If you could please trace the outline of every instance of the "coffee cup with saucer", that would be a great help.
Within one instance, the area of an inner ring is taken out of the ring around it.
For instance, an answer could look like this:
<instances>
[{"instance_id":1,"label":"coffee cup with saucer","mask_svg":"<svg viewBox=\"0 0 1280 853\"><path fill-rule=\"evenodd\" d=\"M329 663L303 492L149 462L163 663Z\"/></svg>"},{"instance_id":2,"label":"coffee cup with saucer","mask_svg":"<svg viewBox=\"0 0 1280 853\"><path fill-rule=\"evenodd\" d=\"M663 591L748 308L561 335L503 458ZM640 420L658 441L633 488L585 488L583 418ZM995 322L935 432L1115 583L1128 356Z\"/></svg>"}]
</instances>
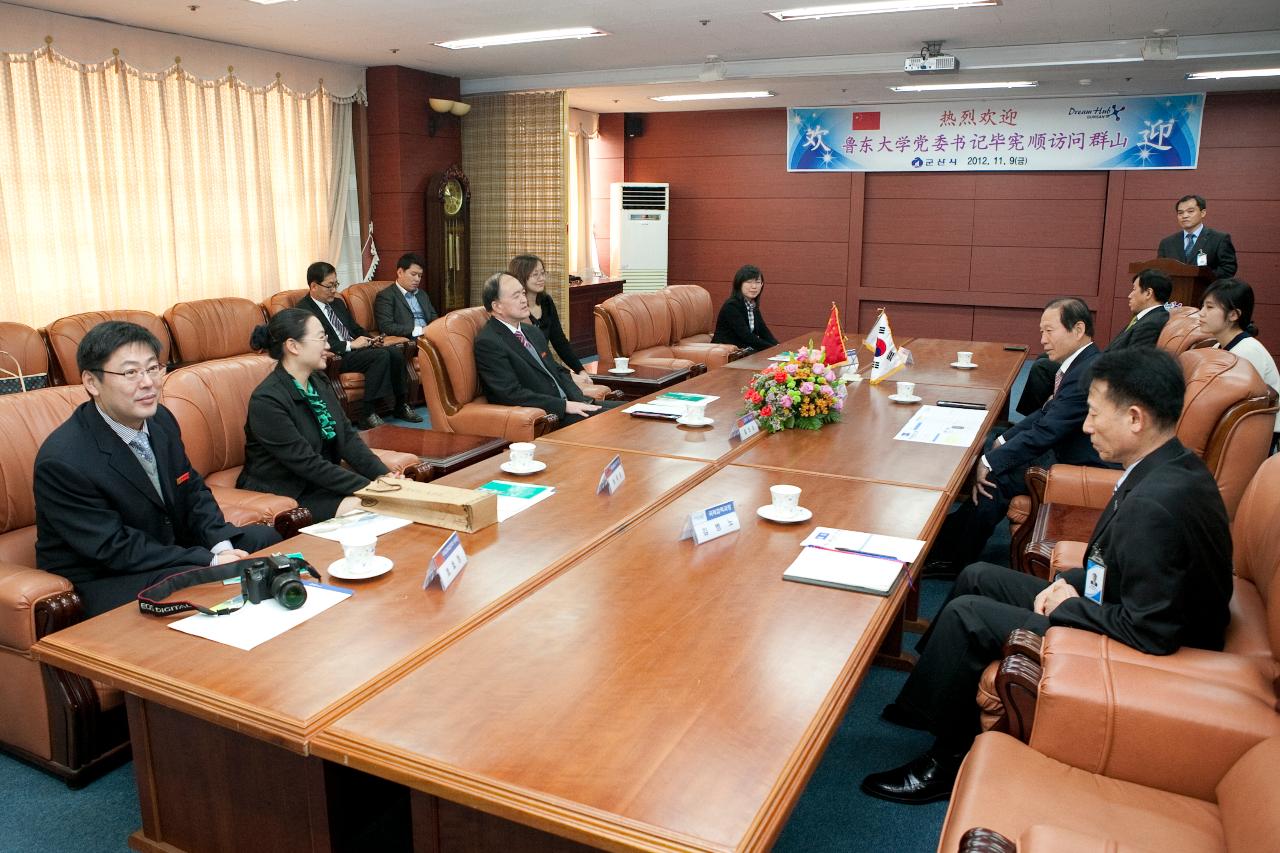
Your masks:
<instances>
[{"instance_id":1,"label":"coffee cup with saucer","mask_svg":"<svg viewBox=\"0 0 1280 853\"><path fill-rule=\"evenodd\" d=\"M978 366L972 359L974 354L970 351L957 351L957 360L950 365L954 368L961 369L972 369Z\"/></svg>"},{"instance_id":2,"label":"coffee cup with saucer","mask_svg":"<svg viewBox=\"0 0 1280 853\"><path fill-rule=\"evenodd\" d=\"M373 533L355 531L344 535L341 540L344 556L329 566L328 573L333 577L346 580L354 580L371 578L379 576L390 570L393 564L390 559L375 554L376 537Z\"/></svg>"},{"instance_id":3,"label":"coffee cup with saucer","mask_svg":"<svg viewBox=\"0 0 1280 853\"><path fill-rule=\"evenodd\" d=\"M772 503L757 508L757 513L761 518L780 523L797 523L805 521L812 517L812 511L798 505L801 488L791 485L781 484L770 487Z\"/></svg>"},{"instance_id":4,"label":"coffee cup with saucer","mask_svg":"<svg viewBox=\"0 0 1280 853\"><path fill-rule=\"evenodd\" d=\"M509 460L503 463L498 467L505 472L518 475L535 473L546 469L546 463L533 458L537 446L531 442L514 442L509 447Z\"/></svg>"},{"instance_id":5,"label":"coffee cup with saucer","mask_svg":"<svg viewBox=\"0 0 1280 853\"><path fill-rule=\"evenodd\" d=\"M914 393L916 383L907 381L899 381L897 384L897 393L889 395L889 399L901 403L913 403L920 402L922 398Z\"/></svg>"},{"instance_id":6,"label":"coffee cup with saucer","mask_svg":"<svg viewBox=\"0 0 1280 853\"><path fill-rule=\"evenodd\" d=\"M615 357L615 364L613 368L609 368L608 372L614 374L620 375L633 373L635 370L629 367L629 357Z\"/></svg>"},{"instance_id":7,"label":"coffee cup with saucer","mask_svg":"<svg viewBox=\"0 0 1280 853\"><path fill-rule=\"evenodd\" d=\"M677 423L685 426L696 427L708 426L714 423L713 419L705 416L705 403L693 403L688 406L684 415L677 419Z\"/></svg>"}]
</instances>

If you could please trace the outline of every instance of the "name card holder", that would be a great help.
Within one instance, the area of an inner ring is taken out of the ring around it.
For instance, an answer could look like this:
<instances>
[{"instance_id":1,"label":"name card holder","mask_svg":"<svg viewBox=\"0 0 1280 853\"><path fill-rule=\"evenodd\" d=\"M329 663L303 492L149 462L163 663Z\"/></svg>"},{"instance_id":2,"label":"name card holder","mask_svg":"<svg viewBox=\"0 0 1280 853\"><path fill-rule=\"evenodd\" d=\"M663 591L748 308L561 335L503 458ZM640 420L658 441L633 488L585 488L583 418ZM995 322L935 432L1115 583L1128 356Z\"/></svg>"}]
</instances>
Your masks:
<instances>
[{"instance_id":1,"label":"name card holder","mask_svg":"<svg viewBox=\"0 0 1280 853\"><path fill-rule=\"evenodd\" d=\"M744 441L760 431L759 423L755 413L749 412L736 420L735 425L729 436L729 441Z\"/></svg>"},{"instance_id":2,"label":"name card holder","mask_svg":"<svg viewBox=\"0 0 1280 853\"><path fill-rule=\"evenodd\" d=\"M733 501L727 501L691 514L684 524L679 540L683 540L692 537L698 546L724 535L740 530L741 526Z\"/></svg>"},{"instance_id":3,"label":"name card holder","mask_svg":"<svg viewBox=\"0 0 1280 853\"><path fill-rule=\"evenodd\" d=\"M599 494L603 491L612 496L626 479L620 455L617 455L607 464L603 471L595 493Z\"/></svg>"},{"instance_id":4,"label":"name card holder","mask_svg":"<svg viewBox=\"0 0 1280 853\"><path fill-rule=\"evenodd\" d=\"M423 590L428 588L434 579L439 578L442 591L447 589L452 582L468 562L468 558L461 544L459 535L455 531L433 555L430 560L428 569L422 585Z\"/></svg>"}]
</instances>

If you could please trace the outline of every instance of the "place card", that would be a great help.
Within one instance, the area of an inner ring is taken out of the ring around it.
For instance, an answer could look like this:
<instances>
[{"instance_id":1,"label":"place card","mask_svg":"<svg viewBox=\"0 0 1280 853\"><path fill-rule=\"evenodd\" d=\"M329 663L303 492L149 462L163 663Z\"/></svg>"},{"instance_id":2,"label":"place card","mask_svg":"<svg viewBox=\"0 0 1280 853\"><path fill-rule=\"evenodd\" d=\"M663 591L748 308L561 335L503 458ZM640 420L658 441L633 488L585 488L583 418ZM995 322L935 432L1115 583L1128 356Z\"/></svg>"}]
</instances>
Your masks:
<instances>
[{"instance_id":1,"label":"place card","mask_svg":"<svg viewBox=\"0 0 1280 853\"><path fill-rule=\"evenodd\" d=\"M758 433L760 429L759 422L754 412L748 412L735 421L735 425L729 436L729 441L738 440L745 440Z\"/></svg>"},{"instance_id":2,"label":"place card","mask_svg":"<svg viewBox=\"0 0 1280 853\"><path fill-rule=\"evenodd\" d=\"M683 540L692 537L698 545L740 529L740 523L733 501L730 500L693 513L686 520L679 539Z\"/></svg>"},{"instance_id":3,"label":"place card","mask_svg":"<svg viewBox=\"0 0 1280 853\"><path fill-rule=\"evenodd\" d=\"M459 534L454 531L430 559L428 570L422 586L426 590L437 577L440 581L441 589L446 590L453 580L467 564L468 558L461 544Z\"/></svg>"},{"instance_id":4,"label":"place card","mask_svg":"<svg viewBox=\"0 0 1280 853\"><path fill-rule=\"evenodd\" d=\"M616 455L605 467L596 490L596 495L606 490L609 495L613 495L625 480L625 474L620 455Z\"/></svg>"}]
</instances>

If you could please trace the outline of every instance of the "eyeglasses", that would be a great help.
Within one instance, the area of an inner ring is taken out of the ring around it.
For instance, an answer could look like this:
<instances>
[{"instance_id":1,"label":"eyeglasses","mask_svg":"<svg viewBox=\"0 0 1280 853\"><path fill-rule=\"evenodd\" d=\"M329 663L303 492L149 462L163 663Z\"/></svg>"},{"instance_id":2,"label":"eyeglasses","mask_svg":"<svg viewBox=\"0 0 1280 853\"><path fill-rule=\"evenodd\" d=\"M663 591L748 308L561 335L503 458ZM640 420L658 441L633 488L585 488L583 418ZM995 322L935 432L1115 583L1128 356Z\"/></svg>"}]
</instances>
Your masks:
<instances>
[{"instance_id":1,"label":"eyeglasses","mask_svg":"<svg viewBox=\"0 0 1280 853\"><path fill-rule=\"evenodd\" d=\"M328 344L328 337L322 333L320 336L297 338L301 342L309 342L318 343L323 345Z\"/></svg>"},{"instance_id":2,"label":"eyeglasses","mask_svg":"<svg viewBox=\"0 0 1280 853\"><path fill-rule=\"evenodd\" d=\"M153 380L158 379L166 374L167 369L166 365L157 363L144 368L131 368L121 372L102 369L98 372L119 376L123 378L128 383L138 383L144 374L149 378Z\"/></svg>"},{"instance_id":3,"label":"eyeglasses","mask_svg":"<svg viewBox=\"0 0 1280 853\"><path fill-rule=\"evenodd\" d=\"M339 283L335 282L330 284L323 283L319 283L316 285L322 289L334 291L338 288L338 284Z\"/></svg>"}]
</instances>

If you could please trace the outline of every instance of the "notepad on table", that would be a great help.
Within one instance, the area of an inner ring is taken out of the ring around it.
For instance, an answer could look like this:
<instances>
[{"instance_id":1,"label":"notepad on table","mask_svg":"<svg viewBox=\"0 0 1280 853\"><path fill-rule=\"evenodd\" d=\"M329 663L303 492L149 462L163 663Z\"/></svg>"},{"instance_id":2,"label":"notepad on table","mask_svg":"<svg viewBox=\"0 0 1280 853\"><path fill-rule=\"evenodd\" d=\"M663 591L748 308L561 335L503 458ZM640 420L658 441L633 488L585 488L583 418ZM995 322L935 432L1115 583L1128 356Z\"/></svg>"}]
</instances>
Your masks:
<instances>
[{"instance_id":1,"label":"notepad on table","mask_svg":"<svg viewBox=\"0 0 1280 853\"><path fill-rule=\"evenodd\" d=\"M799 555L782 575L787 580L879 595L888 595L901 575L904 564L900 561L804 546Z\"/></svg>"}]
</instances>

